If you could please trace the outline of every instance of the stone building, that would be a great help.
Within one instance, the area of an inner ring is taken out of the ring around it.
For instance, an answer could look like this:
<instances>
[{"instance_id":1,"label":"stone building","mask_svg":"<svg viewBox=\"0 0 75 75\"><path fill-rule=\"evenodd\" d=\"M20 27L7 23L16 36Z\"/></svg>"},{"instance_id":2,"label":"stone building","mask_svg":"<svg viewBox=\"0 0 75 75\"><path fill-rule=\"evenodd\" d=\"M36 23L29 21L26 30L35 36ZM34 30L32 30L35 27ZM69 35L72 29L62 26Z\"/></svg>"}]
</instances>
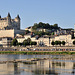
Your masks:
<instances>
[{"instance_id":1,"label":"stone building","mask_svg":"<svg viewBox=\"0 0 75 75\"><path fill-rule=\"evenodd\" d=\"M20 18L18 14L16 18L15 16L15 19L11 19L10 13L8 13L7 17L1 18L1 15L0 18L0 30L6 30L11 29L20 30Z\"/></svg>"},{"instance_id":2,"label":"stone building","mask_svg":"<svg viewBox=\"0 0 75 75\"><path fill-rule=\"evenodd\" d=\"M1 15L0 18L0 40L1 38L0 42L0 46L1 45L4 47L8 46L6 47L10 46L11 41L15 38L17 34L25 34L25 30L21 30L20 27L20 19L19 15L16 15L18 16L13 19L12 20L9 12L7 16L8 17L1 18ZM11 38L13 39L8 39Z\"/></svg>"}]
</instances>

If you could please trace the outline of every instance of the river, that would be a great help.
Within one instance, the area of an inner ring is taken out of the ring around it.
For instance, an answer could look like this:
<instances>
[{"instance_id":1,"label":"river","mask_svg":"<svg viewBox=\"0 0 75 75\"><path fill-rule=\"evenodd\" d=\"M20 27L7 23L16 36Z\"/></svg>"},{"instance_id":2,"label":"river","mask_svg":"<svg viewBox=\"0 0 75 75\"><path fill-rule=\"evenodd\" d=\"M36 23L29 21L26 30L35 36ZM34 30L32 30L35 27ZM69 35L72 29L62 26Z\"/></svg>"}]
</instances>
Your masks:
<instances>
[{"instance_id":1,"label":"river","mask_svg":"<svg viewBox=\"0 0 75 75\"><path fill-rule=\"evenodd\" d=\"M20 62L16 63L11 63L13 62L9 63L0 63L0 75L75 75L75 60L68 59L64 60L59 60L55 59L51 60L50 59L46 60L40 60L36 62L38 63L34 64L28 64ZM16 55L12 54L0 54L0 61L12 60L17 59L22 59L37 58L55 58L53 57L57 58L64 57L68 57L66 56L73 58L75 57L74 55L22 55L24 54L20 55L14 54Z\"/></svg>"}]
</instances>

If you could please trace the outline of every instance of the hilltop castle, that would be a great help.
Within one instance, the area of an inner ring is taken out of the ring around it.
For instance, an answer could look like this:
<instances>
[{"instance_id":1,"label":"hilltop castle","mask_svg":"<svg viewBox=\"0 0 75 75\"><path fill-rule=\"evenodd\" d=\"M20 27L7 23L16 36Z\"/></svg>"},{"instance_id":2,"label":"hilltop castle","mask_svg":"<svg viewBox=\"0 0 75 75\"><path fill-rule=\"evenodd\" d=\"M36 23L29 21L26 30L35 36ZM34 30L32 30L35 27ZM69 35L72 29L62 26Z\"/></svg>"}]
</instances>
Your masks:
<instances>
[{"instance_id":1,"label":"hilltop castle","mask_svg":"<svg viewBox=\"0 0 75 75\"><path fill-rule=\"evenodd\" d=\"M16 30L20 30L20 18L18 14L16 18L15 16L15 19L11 19L10 13L8 13L7 17L1 18L1 15L0 18L0 30L8 30L12 29Z\"/></svg>"},{"instance_id":2,"label":"hilltop castle","mask_svg":"<svg viewBox=\"0 0 75 75\"><path fill-rule=\"evenodd\" d=\"M9 12L7 16L8 17L1 18L1 15L0 18L0 38L8 37L15 38L17 34L24 34L25 32L25 30L21 30L20 27L20 19L19 15L16 15L18 16L13 19L12 20Z\"/></svg>"}]
</instances>

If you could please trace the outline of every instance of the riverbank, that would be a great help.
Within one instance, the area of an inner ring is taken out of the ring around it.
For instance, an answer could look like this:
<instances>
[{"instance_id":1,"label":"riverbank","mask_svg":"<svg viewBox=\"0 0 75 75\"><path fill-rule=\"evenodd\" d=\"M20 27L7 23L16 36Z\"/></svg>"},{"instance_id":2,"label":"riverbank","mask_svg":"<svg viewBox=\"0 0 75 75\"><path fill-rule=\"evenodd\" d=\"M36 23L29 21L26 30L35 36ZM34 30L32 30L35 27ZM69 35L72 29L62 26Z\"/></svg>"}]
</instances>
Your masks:
<instances>
[{"instance_id":1,"label":"riverbank","mask_svg":"<svg viewBox=\"0 0 75 75\"><path fill-rule=\"evenodd\" d=\"M21 54L32 55L36 54L37 55L44 55L53 54L56 55L54 54L61 55L63 54L64 56L66 54L71 55L75 54L75 51L0 51L0 54Z\"/></svg>"}]
</instances>

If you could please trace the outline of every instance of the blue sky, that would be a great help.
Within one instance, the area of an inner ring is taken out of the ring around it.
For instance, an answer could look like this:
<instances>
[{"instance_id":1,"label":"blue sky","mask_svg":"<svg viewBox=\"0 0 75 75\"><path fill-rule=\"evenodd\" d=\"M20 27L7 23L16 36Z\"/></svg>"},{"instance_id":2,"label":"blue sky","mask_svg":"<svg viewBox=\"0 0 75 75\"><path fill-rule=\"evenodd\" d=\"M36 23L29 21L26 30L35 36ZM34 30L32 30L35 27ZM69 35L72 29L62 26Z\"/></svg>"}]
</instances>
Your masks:
<instances>
[{"instance_id":1,"label":"blue sky","mask_svg":"<svg viewBox=\"0 0 75 75\"><path fill-rule=\"evenodd\" d=\"M35 23L44 22L44 23L48 23L52 25L56 23L61 27L64 28L74 28L75 20L75 0L1 0L0 3L0 14L2 17L6 17L8 12L10 12L12 18L16 18L14 17L18 15L16 14L19 14L21 18L21 29L25 29L26 27L31 26Z\"/></svg>"}]
</instances>

